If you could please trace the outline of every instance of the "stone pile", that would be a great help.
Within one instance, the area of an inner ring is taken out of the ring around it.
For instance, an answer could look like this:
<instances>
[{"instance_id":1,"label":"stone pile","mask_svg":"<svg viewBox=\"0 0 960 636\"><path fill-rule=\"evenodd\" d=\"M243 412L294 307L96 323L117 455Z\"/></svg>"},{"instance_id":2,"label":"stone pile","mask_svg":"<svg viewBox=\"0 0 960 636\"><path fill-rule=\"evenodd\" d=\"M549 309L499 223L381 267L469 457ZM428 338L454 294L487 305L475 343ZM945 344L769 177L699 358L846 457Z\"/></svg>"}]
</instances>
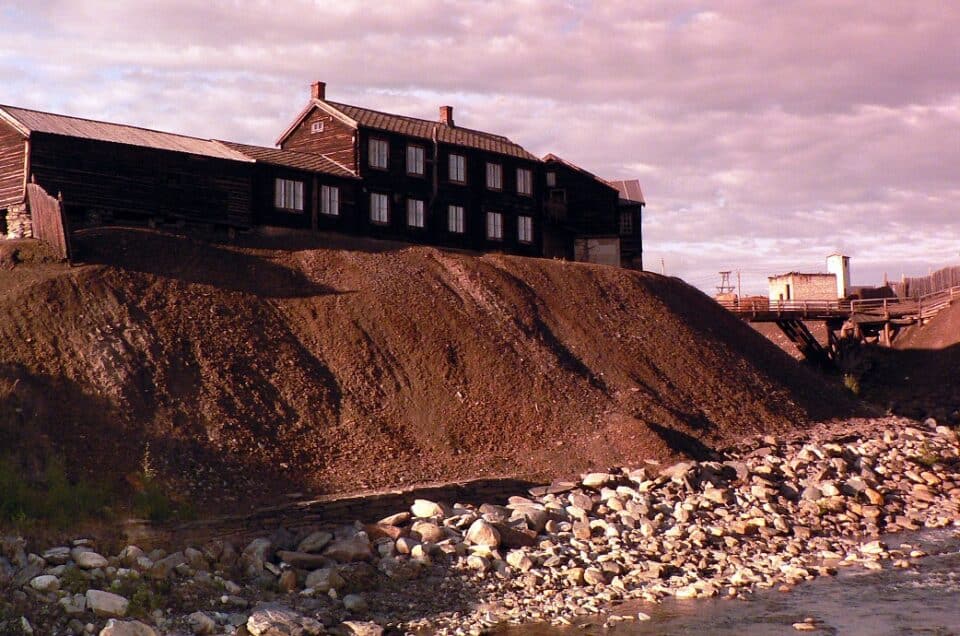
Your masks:
<instances>
[{"instance_id":1,"label":"stone pile","mask_svg":"<svg viewBox=\"0 0 960 636\"><path fill-rule=\"evenodd\" d=\"M907 567L924 553L907 544L889 546L879 539L881 533L960 524L960 482L957 432L935 423L890 419L863 428L867 432L823 440L780 440L768 437L728 452L724 461L683 462L666 467L650 462L638 467L586 474L577 482L559 482L510 499L503 505L468 505L418 500L408 509L374 523L294 534L281 530L253 541L240 551L224 540L172 553L129 546L116 556L102 557L86 540L28 555L21 540L8 539L0 547L0 591L5 582L17 595L57 607L62 633L138 634L181 632L200 634L263 634L380 633L383 627L407 630L429 627L443 634L507 623L544 622L563 625L606 612L621 600L742 596L757 588L788 588L845 567ZM155 590L176 590L158 610L142 601ZM142 622L122 622L136 609Z\"/></svg>"}]
</instances>

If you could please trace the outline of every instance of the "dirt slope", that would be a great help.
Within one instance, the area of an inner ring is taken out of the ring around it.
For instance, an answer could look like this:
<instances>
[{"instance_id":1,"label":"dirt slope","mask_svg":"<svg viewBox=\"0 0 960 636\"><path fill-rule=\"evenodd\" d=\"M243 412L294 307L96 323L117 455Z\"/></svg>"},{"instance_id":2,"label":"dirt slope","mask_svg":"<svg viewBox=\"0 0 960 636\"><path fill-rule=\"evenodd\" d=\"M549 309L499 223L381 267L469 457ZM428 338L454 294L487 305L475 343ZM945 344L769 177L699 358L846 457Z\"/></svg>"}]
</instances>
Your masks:
<instances>
[{"instance_id":1,"label":"dirt slope","mask_svg":"<svg viewBox=\"0 0 960 636\"><path fill-rule=\"evenodd\" d=\"M843 395L696 290L675 279L596 266L496 255L477 257L425 248L366 243L363 250L320 247L331 239L280 248L214 246L143 231L103 230L83 234L77 242L87 265L47 272L25 285L0 285L0 415L15 423L0 433L0 443L50 447L66 454L72 466L112 477L139 469L147 442L155 467L187 492L206 493L224 508L239 493L250 502L280 491L334 492L490 474L516 474L538 477L680 453L697 454L746 434L791 428L810 420L846 414L852 408ZM23 265L0 276L20 276Z\"/></svg>"}]
</instances>

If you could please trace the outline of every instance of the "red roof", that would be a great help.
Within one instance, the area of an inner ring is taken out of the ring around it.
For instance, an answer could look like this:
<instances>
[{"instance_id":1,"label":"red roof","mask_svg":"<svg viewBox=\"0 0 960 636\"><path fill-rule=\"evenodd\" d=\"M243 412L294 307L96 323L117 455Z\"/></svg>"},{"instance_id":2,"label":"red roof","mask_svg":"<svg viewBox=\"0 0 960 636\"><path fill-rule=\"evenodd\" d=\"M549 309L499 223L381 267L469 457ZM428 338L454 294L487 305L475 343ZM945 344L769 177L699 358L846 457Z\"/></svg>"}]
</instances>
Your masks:
<instances>
[{"instance_id":1,"label":"red roof","mask_svg":"<svg viewBox=\"0 0 960 636\"><path fill-rule=\"evenodd\" d=\"M645 200L638 180L634 179L632 180L611 180L607 182L620 192L620 198L629 201L645 204Z\"/></svg>"},{"instance_id":2,"label":"red roof","mask_svg":"<svg viewBox=\"0 0 960 636\"><path fill-rule=\"evenodd\" d=\"M309 172L318 172L343 177L356 177L353 171L323 154L284 150L275 148L256 146L226 141L221 141L221 143L255 161L261 163L292 168Z\"/></svg>"}]
</instances>

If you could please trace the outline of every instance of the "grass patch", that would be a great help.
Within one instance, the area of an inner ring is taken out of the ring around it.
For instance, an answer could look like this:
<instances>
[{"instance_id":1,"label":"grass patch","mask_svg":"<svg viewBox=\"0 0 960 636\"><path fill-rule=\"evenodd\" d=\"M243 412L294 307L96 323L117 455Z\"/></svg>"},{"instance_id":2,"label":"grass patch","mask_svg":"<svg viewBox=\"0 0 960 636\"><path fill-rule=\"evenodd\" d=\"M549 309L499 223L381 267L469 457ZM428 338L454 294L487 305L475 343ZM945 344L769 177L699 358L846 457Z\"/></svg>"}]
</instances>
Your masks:
<instances>
[{"instance_id":1,"label":"grass patch","mask_svg":"<svg viewBox=\"0 0 960 636\"><path fill-rule=\"evenodd\" d=\"M27 526L40 522L60 529L64 529L94 515L102 516L113 497L110 487L81 480L70 480L61 461L56 459L48 460L41 476L32 480L27 478L26 473L13 458L0 458L0 522L9 523L15 526Z\"/></svg>"}]
</instances>

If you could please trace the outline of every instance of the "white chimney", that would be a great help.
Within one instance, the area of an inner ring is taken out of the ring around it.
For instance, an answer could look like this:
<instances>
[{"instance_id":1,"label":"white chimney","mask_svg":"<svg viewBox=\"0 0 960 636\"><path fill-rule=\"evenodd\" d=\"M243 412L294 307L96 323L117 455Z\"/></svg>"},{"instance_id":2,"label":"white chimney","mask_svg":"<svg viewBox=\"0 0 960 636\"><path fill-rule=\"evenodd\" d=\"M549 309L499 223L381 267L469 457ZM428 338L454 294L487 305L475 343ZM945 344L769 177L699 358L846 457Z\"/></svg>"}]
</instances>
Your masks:
<instances>
[{"instance_id":1,"label":"white chimney","mask_svg":"<svg viewBox=\"0 0 960 636\"><path fill-rule=\"evenodd\" d=\"M832 254L827 259L827 272L835 275L837 284L837 294L838 298L844 298L848 296L850 292L850 284L849 257L839 254Z\"/></svg>"}]
</instances>

